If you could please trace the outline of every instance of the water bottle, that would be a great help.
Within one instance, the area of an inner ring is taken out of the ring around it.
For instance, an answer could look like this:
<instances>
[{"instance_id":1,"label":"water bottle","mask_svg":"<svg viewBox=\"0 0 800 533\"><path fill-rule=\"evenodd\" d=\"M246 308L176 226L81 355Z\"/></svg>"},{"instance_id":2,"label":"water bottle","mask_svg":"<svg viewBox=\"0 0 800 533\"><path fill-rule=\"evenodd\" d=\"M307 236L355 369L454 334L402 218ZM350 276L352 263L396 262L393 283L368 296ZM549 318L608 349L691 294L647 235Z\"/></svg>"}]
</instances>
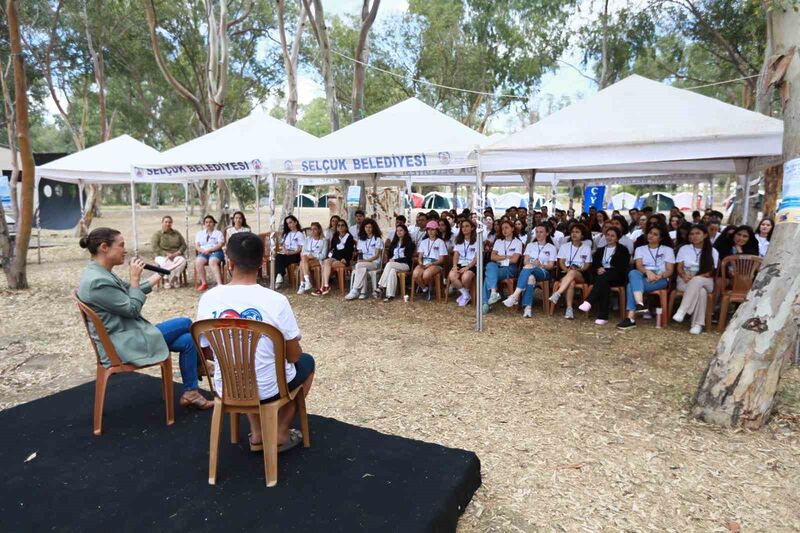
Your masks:
<instances>
[{"instance_id":1,"label":"water bottle","mask_svg":"<svg viewBox=\"0 0 800 533\"><path fill-rule=\"evenodd\" d=\"M659 328L658 329L662 328L662 315L663 311L661 307L657 307L656 310L656 328Z\"/></svg>"}]
</instances>

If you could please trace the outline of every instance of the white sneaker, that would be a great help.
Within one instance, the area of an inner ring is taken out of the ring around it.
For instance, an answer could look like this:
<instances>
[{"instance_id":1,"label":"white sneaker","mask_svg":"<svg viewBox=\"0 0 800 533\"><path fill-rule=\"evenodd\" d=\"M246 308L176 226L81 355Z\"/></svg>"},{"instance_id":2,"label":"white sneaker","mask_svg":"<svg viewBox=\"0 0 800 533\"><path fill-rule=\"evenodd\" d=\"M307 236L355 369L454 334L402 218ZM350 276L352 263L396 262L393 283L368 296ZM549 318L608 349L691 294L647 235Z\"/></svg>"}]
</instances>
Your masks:
<instances>
[{"instance_id":1,"label":"white sneaker","mask_svg":"<svg viewBox=\"0 0 800 533\"><path fill-rule=\"evenodd\" d=\"M297 294L300 295L304 294L308 289L310 287L307 287L305 282L303 281L302 280L298 289Z\"/></svg>"},{"instance_id":2,"label":"white sneaker","mask_svg":"<svg viewBox=\"0 0 800 533\"><path fill-rule=\"evenodd\" d=\"M359 295L358 291L351 291L345 296L345 300L352 300L356 299Z\"/></svg>"},{"instance_id":3,"label":"white sneaker","mask_svg":"<svg viewBox=\"0 0 800 533\"><path fill-rule=\"evenodd\" d=\"M608 322L608 320L600 319L596 319L595 322L596 325L606 325Z\"/></svg>"},{"instance_id":4,"label":"white sneaker","mask_svg":"<svg viewBox=\"0 0 800 533\"><path fill-rule=\"evenodd\" d=\"M642 315L642 317L643 319L648 320L652 319L655 317L648 311Z\"/></svg>"},{"instance_id":5,"label":"white sneaker","mask_svg":"<svg viewBox=\"0 0 800 533\"><path fill-rule=\"evenodd\" d=\"M550 296L549 301L553 304L557 304L561 296L561 294L557 292L555 292Z\"/></svg>"},{"instance_id":6,"label":"white sneaker","mask_svg":"<svg viewBox=\"0 0 800 533\"><path fill-rule=\"evenodd\" d=\"M505 306L510 308L514 306L518 303L516 298L512 295L507 298L502 302Z\"/></svg>"},{"instance_id":7,"label":"white sneaker","mask_svg":"<svg viewBox=\"0 0 800 533\"><path fill-rule=\"evenodd\" d=\"M368 294L366 293L360 293L358 297L359 300L364 300L368 299Z\"/></svg>"},{"instance_id":8,"label":"white sneaker","mask_svg":"<svg viewBox=\"0 0 800 533\"><path fill-rule=\"evenodd\" d=\"M277 274L275 280L275 285L276 289L278 289L282 286L283 282L283 276L279 274Z\"/></svg>"},{"instance_id":9,"label":"white sneaker","mask_svg":"<svg viewBox=\"0 0 800 533\"><path fill-rule=\"evenodd\" d=\"M489 299L487 303L491 306L498 302L501 298L499 292L493 291L490 295Z\"/></svg>"},{"instance_id":10,"label":"white sneaker","mask_svg":"<svg viewBox=\"0 0 800 533\"><path fill-rule=\"evenodd\" d=\"M532 307L530 306L526 306L524 309L523 314L523 318L531 318L532 316Z\"/></svg>"},{"instance_id":11,"label":"white sneaker","mask_svg":"<svg viewBox=\"0 0 800 533\"><path fill-rule=\"evenodd\" d=\"M568 319L574 319L574 312L572 307L568 307L566 310L565 314L565 318Z\"/></svg>"},{"instance_id":12,"label":"white sneaker","mask_svg":"<svg viewBox=\"0 0 800 533\"><path fill-rule=\"evenodd\" d=\"M703 326L695 325L690 328L690 334L697 335L701 334L703 330Z\"/></svg>"},{"instance_id":13,"label":"white sneaker","mask_svg":"<svg viewBox=\"0 0 800 533\"><path fill-rule=\"evenodd\" d=\"M678 310L672 317L675 322L680 323L685 319L686 314L684 311Z\"/></svg>"},{"instance_id":14,"label":"white sneaker","mask_svg":"<svg viewBox=\"0 0 800 533\"><path fill-rule=\"evenodd\" d=\"M591 305L588 301L584 301L578 308L580 311L588 313L591 309Z\"/></svg>"}]
</instances>

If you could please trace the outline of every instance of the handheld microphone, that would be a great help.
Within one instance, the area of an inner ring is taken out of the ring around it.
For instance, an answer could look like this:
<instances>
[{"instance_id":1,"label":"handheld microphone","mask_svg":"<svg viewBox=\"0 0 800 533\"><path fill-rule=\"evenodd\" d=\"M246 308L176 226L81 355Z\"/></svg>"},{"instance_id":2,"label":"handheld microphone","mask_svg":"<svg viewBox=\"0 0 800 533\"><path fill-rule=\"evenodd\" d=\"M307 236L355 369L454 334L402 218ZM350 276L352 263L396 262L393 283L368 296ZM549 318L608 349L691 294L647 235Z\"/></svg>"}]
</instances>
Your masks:
<instances>
[{"instance_id":1,"label":"handheld microphone","mask_svg":"<svg viewBox=\"0 0 800 533\"><path fill-rule=\"evenodd\" d=\"M156 265L146 264L142 267L146 270L147 270L158 273L162 275L169 275L172 273L168 270L160 267Z\"/></svg>"}]
</instances>

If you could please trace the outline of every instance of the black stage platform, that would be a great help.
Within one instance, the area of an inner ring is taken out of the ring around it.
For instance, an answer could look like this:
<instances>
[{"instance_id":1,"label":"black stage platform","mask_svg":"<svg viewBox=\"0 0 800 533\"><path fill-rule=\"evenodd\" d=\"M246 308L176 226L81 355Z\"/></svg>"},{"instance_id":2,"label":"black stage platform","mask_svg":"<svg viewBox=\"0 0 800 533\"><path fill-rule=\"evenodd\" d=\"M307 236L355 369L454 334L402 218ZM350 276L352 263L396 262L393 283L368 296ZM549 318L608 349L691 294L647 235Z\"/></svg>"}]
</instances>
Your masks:
<instances>
[{"instance_id":1,"label":"black stage platform","mask_svg":"<svg viewBox=\"0 0 800 533\"><path fill-rule=\"evenodd\" d=\"M287 531L455 531L458 518L481 483L479 459L474 453L389 435L318 416L310 416L311 449L299 447L280 455L278 486L266 488L262 456L246 449L247 421L241 420L241 445L230 444L227 417L222 435L217 486L207 485L210 412L187 412L176 405L176 423L167 428L158 378L131 374L113 376L109 383L102 437L92 435L91 420L94 382L0 412L0 530L11 532L36 531ZM313 411L313 393L308 403ZM181 385L175 384L177 399Z\"/></svg>"}]
</instances>

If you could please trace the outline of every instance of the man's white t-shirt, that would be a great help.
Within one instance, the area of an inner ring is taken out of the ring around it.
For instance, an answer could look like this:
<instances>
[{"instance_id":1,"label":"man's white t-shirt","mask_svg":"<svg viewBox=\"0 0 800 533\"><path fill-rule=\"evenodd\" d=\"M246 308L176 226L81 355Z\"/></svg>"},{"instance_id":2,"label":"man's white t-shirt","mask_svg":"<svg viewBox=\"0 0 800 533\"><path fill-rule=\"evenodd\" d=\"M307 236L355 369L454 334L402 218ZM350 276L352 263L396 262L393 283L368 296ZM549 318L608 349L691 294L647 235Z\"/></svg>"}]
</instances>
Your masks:
<instances>
[{"instance_id":1,"label":"man's white t-shirt","mask_svg":"<svg viewBox=\"0 0 800 533\"><path fill-rule=\"evenodd\" d=\"M196 234L195 241L200 247L204 251L224 242L224 237L221 231L216 229L209 233L204 229L202 229Z\"/></svg>"},{"instance_id":2,"label":"man's white t-shirt","mask_svg":"<svg viewBox=\"0 0 800 533\"><path fill-rule=\"evenodd\" d=\"M581 246L577 247L570 241L562 244L558 251L557 257L560 259L564 259L566 267L574 266L580 268L581 268L586 264L591 262L592 258L591 240L587 240L582 242Z\"/></svg>"},{"instance_id":3,"label":"man's white t-shirt","mask_svg":"<svg viewBox=\"0 0 800 533\"><path fill-rule=\"evenodd\" d=\"M256 284L250 285L228 285L218 285L203 294L198 305L197 320L217 318L240 318L261 321L276 327L287 341L300 338L300 331L294 314L286 297L274 291ZM278 394L273 343L269 338L263 337L258 342L255 355L255 372L258 385L260 399L266 399ZM217 364L214 377L216 391L222 396L223 392L220 368ZM294 379L296 372L294 365L287 362L285 366L285 375L287 383ZM201 341L201 347L209 347L208 341L204 337Z\"/></svg>"},{"instance_id":4,"label":"man's white t-shirt","mask_svg":"<svg viewBox=\"0 0 800 533\"><path fill-rule=\"evenodd\" d=\"M699 270L702 248L700 249L695 248L693 244L686 244L679 249L676 260L676 263L684 263L684 269L694 276L698 274ZM719 257L718 251L712 247L713 265L715 269L718 267Z\"/></svg>"},{"instance_id":5,"label":"man's white t-shirt","mask_svg":"<svg viewBox=\"0 0 800 533\"><path fill-rule=\"evenodd\" d=\"M423 262L423 267L434 263L442 257L448 255L447 245L443 239L437 237L433 242L428 238L421 241L418 247L417 251L420 252Z\"/></svg>"},{"instance_id":6,"label":"man's white t-shirt","mask_svg":"<svg viewBox=\"0 0 800 533\"><path fill-rule=\"evenodd\" d=\"M673 249L665 245L661 245L656 249L652 249L647 245L636 248L634 255L634 260L641 259L645 269L650 270L657 274L665 272L666 268L666 263L675 263L675 255Z\"/></svg>"},{"instance_id":7,"label":"man's white t-shirt","mask_svg":"<svg viewBox=\"0 0 800 533\"><path fill-rule=\"evenodd\" d=\"M349 227L349 232L353 237L356 241L359 237L359 224L354 224Z\"/></svg>"},{"instance_id":8,"label":"man's white t-shirt","mask_svg":"<svg viewBox=\"0 0 800 533\"><path fill-rule=\"evenodd\" d=\"M528 263L531 263L538 259L543 264L554 262L557 258L557 250L554 244L547 242L540 244L537 240L528 244L525 249L525 254L529 259Z\"/></svg>"}]
</instances>

